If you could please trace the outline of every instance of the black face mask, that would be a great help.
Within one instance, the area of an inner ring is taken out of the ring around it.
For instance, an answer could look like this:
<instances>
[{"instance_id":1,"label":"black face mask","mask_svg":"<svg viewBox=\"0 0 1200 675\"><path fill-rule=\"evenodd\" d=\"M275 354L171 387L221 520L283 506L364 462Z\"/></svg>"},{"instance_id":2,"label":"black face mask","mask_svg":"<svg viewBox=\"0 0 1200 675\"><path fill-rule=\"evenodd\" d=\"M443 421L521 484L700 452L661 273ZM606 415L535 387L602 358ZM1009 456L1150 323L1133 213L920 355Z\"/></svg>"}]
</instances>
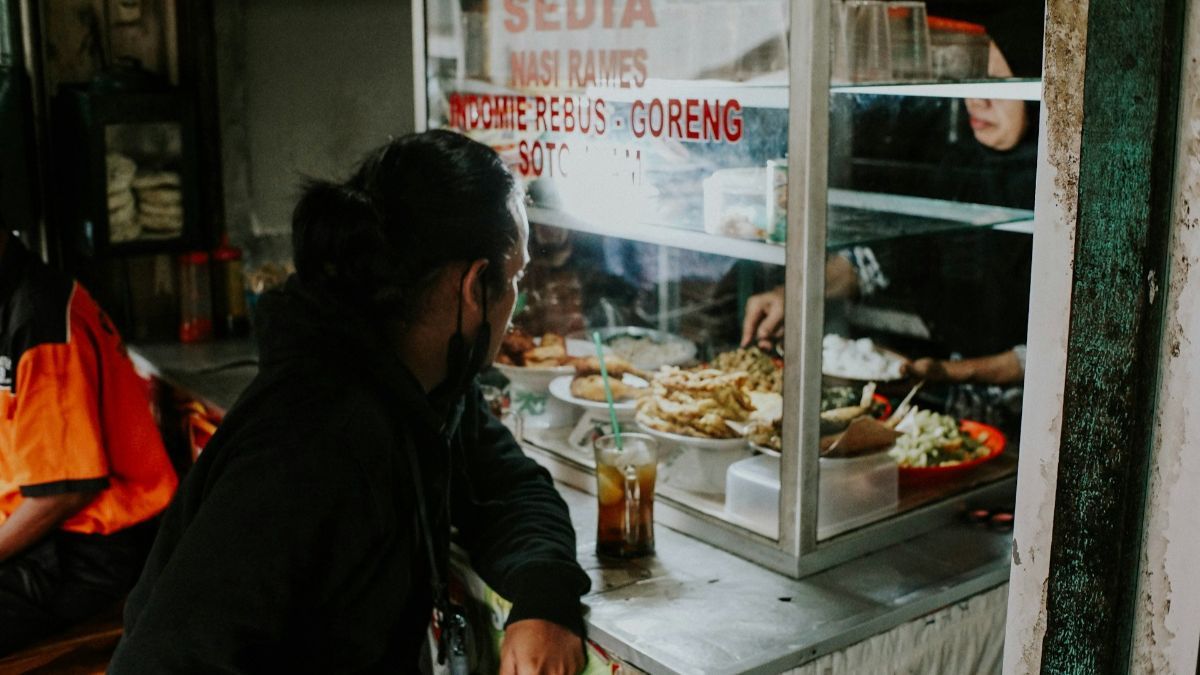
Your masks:
<instances>
[{"instance_id":1,"label":"black face mask","mask_svg":"<svg viewBox=\"0 0 1200 675\"><path fill-rule=\"evenodd\" d=\"M472 380L482 371L490 344L491 328L488 318L487 282L482 284L482 322L473 344L468 347L463 332L463 323L462 292L465 282L466 272L464 272L460 285L456 332L449 339L447 351L447 367L445 379L430 392L429 397L435 407L446 408L466 391Z\"/></svg>"}]
</instances>

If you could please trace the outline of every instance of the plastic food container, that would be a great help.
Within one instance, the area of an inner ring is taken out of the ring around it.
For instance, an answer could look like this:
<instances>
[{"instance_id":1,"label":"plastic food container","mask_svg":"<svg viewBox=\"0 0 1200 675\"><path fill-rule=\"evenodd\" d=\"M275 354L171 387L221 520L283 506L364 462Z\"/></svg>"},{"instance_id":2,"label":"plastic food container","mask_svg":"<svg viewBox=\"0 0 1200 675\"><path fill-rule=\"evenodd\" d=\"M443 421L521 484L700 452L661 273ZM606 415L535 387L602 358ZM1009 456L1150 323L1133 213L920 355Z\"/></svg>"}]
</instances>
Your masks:
<instances>
[{"instance_id":1,"label":"plastic food container","mask_svg":"<svg viewBox=\"0 0 1200 675\"><path fill-rule=\"evenodd\" d=\"M213 337L212 305L208 254L202 250L183 254L179 258L180 300L180 315L179 336L180 342L189 343L209 340Z\"/></svg>"},{"instance_id":2,"label":"plastic food container","mask_svg":"<svg viewBox=\"0 0 1200 675\"><path fill-rule=\"evenodd\" d=\"M818 538L826 538L870 522L895 510L898 500L898 471L895 462L884 452L863 457L847 459L820 458L818 513ZM725 510L732 516L753 525L756 530L777 534L780 486L780 461L777 456L760 455L731 464L727 473Z\"/></svg>"},{"instance_id":3,"label":"plastic food container","mask_svg":"<svg viewBox=\"0 0 1200 675\"><path fill-rule=\"evenodd\" d=\"M704 228L707 233L722 236L749 239L764 239L767 231L767 210L768 200L766 166L718 170L703 181L704 205Z\"/></svg>"},{"instance_id":4,"label":"plastic food container","mask_svg":"<svg viewBox=\"0 0 1200 675\"><path fill-rule=\"evenodd\" d=\"M987 77L990 39L984 27L979 24L933 16L929 16L928 21L930 40L930 57L933 77L938 80L955 79L982 79Z\"/></svg>"}]
</instances>

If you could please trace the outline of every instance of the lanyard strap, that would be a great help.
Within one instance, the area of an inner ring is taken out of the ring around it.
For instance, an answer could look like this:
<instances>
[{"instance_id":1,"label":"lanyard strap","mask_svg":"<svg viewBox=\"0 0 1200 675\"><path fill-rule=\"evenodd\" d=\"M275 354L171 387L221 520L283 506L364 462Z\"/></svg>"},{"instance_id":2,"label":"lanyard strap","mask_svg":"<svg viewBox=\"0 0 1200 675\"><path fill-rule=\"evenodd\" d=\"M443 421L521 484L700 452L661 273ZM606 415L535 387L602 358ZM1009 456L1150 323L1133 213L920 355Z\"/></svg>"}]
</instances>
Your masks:
<instances>
[{"instance_id":1,"label":"lanyard strap","mask_svg":"<svg viewBox=\"0 0 1200 675\"><path fill-rule=\"evenodd\" d=\"M414 487L421 530L430 567L434 604L437 611L444 617L449 609L448 587L442 576L442 571L436 557L430 520L428 514L424 492L423 481L418 459L413 445L409 443L407 451ZM447 493L450 488L447 483Z\"/></svg>"}]
</instances>

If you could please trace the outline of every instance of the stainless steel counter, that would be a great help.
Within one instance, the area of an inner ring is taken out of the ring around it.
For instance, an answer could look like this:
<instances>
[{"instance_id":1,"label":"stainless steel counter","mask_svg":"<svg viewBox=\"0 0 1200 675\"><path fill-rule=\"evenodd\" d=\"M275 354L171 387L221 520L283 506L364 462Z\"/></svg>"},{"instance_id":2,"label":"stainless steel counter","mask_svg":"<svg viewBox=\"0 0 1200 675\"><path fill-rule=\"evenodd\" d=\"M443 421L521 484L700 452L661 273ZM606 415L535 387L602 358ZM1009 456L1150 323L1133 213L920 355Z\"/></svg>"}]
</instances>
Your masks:
<instances>
[{"instance_id":1,"label":"stainless steel counter","mask_svg":"<svg viewBox=\"0 0 1200 675\"><path fill-rule=\"evenodd\" d=\"M850 645L1007 581L1011 537L966 525L945 528L797 581L787 578L665 527L656 527L657 556L637 561L616 563L600 560L594 555L596 504L593 496L563 485L560 490L569 506L578 535L580 561L593 579L593 591L584 601L591 607L588 619L592 639L629 663L652 673L779 673Z\"/></svg>"},{"instance_id":2,"label":"stainless steel counter","mask_svg":"<svg viewBox=\"0 0 1200 675\"><path fill-rule=\"evenodd\" d=\"M594 555L596 504L593 496L564 485L559 488L569 507L578 533L580 561L593 579L593 591L584 599L590 608L588 619L592 639L624 660L651 673L776 673L788 670L1003 583L1008 579L1011 536L964 524L944 528L797 581L782 576L661 525L656 528L657 556L630 562L603 562ZM130 348L142 369L224 410L229 407L255 374L254 351L249 341L200 345L137 345Z\"/></svg>"},{"instance_id":3,"label":"stainless steel counter","mask_svg":"<svg viewBox=\"0 0 1200 675\"><path fill-rule=\"evenodd\" d=\"M257 351L253 341L246 339L193 344L161 343L129 345L130 355L138 369L184 391L223 412L229 409L257 372Z\"/></svg>"}]
</instances>

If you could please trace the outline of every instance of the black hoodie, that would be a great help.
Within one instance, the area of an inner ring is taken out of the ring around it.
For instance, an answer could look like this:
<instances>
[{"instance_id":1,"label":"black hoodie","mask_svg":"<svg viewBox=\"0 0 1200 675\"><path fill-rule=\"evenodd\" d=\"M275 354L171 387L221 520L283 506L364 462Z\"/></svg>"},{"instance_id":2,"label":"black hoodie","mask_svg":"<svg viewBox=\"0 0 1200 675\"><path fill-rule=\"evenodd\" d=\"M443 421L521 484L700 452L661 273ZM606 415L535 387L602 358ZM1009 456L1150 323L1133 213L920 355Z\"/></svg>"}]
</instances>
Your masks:
<instances>
[{"instance_id":1,"label":"black hoodie","mask_svg":"<svg viewBox=\"0 0 1200 675\"><path fill-rule=\"evenodd\" d=\"M260 373L231 409L167 510L143 575L125 605L125 635L111 663L111 673L226 672L414 672L432 605L429 563L417 519L408 452L416 452L440 561L445 558L450 521L483 580L514 603L509 622L527 618L548 619L583 634L580 598L590 582L575 560L575 537L566 507L546 471L524 456L508 431L488 413L475 385L446 415L435 412L418 384L369 322L306 290L293 277L284 291L266 295L260 303Z\"/></svg>"}]
</instances>

